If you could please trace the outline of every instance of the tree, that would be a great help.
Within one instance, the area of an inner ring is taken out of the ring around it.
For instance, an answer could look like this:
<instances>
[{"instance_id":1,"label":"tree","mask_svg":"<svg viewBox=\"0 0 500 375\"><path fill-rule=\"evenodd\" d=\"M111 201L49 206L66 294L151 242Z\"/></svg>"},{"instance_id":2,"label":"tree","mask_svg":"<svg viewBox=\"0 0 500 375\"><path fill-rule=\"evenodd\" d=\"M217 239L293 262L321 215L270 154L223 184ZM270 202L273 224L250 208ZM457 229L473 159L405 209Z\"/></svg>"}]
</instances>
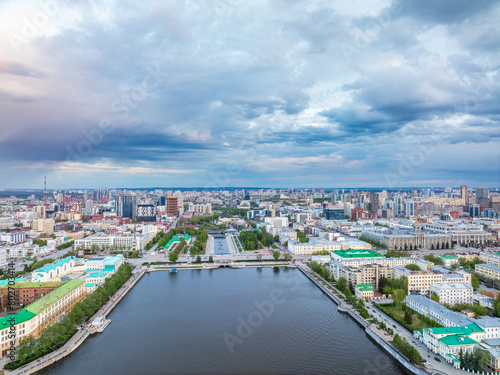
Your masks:
<instances>
[{"instance_id":1,"label":"tree","mask_svg":"<svg viewBox=\"0 0 500 375\"><path fill-rule=\"evenodd\" d=\"M289 261L293 258L292 257L290 254L286 253L282 255L284 256L283 257L285 261Z\"/></svg>"},{"instance_id":2,"label":"tree","mask_svg":"<svg viewBox=\"0 0 500 375\"><path fill-rule=\"evenodd\" d=\"M472 275L471 280L471 284L474 289L478 289L480 286L479 282L476 276L474 275Z\"/></svg>"},{"instance_id":3,"label":"tree","mask_svg":"<svg viewBox=\"0 0 500 375\"><path fill-rule=\"evenodd\" d=\"M196 262L194 263L201 263L201 258L199 254L196 259Z\"/></svg>"},{"instance_id":4,"label":"tree","mask_svg":"<svg viewBox=\"0 0 500 375\"><path fill-rule=\"evenodd\" d=\"M347 288L347 280L345 278L341 277L340 277L337 284L337 288L341 291L342 291Z\"/></svg>"},{"instance_id":5,"label":"tree","mask_svg":"<svg viewBox=\"0 0 500 375\"><path fill-rule=\"evenodd\" d=\"M281 253L277 250L275 250L273 254L273 257L276 261L279 260L279 259L281 255Z\"/></svg>"},{"instance_id":6,"label":"tree","mask_svg":"<svg viewBox=\"0 0 500 375\"><path fill-rule=\"evenodd\" d=\"M211 256L209 256L208 264L209 263L214 263L213 257Z\"/></svg>"},{"instance_id":7,"label":"tree","mask_svg":"<svg viewBox=\"0 0 500 375\"><path fill-rule=\"evenodd\" d=\"M412 315L411 311L407 310L405 313L404 319L407 324L410 325L412 324L413 318L413 313Z\"/></svg>"},{"instance_id":8,"label":"tree","mask_svg":"<svg viewBox=\"0 0 500 375\"><path fill-rule=\"evenodd\" d=\"M392 296L396 309L399 310L401 309L401 304L404 300L406 296L405 291L401 289L398 289L393 291Z\"/></svg>"},{"instance_id":9,"label":"tree","mask_svg":"<svg viewBox=\"0 0 500 375\"><path fill-rule=\"evenodd\" d=\"M261 261L262 259L262 254L260 253L258 253L257 256L256 255L258 261Z\"/></svg>"},{"instance_id":10,"label":"tree","mask_svg":"<svg viewBox=\"0 0 500 375\"><path fill-rule=\"evenodd\" d=\"M414 264L409 264L404 267L407 268L409 270L415 271L419 271L420 269L420 267Z\"/></svg>"},{"instance_id":11,"label":"tree","mask_svg":"<svg viewBox=\"0 0 500 375\"><path fill-rule=\"evenodd\" d=\"M170 252L169 255L169 260L174 263L178 260L178 254L174 252Z\"/></svg>"}]
</instances>

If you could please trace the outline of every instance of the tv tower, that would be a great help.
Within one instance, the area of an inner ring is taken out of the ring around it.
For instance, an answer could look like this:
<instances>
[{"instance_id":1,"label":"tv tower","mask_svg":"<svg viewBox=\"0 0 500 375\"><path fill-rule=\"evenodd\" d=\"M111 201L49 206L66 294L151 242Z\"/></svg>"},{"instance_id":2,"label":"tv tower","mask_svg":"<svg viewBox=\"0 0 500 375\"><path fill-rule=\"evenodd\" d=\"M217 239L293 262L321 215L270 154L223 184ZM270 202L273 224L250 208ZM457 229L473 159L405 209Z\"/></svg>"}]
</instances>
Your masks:
<instances>
[{"instance_id":1,"label":"tv tower","mask_svg":"<svg viewBox=\"0 0 500 375\"><path fill-rule=\"evenodd\" d=\"M46 183L46 176L44 176L44 194L43 203L45 206L47 202L47 198Z\"/></svg>"}]
</instances>

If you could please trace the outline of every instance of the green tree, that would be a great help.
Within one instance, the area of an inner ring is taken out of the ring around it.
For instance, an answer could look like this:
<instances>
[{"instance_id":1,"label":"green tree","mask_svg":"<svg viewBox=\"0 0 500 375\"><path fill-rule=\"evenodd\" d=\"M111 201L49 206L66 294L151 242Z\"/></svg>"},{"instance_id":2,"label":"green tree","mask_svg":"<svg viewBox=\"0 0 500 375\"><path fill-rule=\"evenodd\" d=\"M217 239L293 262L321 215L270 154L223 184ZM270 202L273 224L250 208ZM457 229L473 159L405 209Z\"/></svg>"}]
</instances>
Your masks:
<instances>
[{"instance_id":1,"label":"green tree","mask_svg":"<svg viewBox=\"0 0 500 375\"><path fill-rule=\"evenodd\" d=\"M262 254L260 253L259 252L256 256L257 260L260 261L262 260Z\"/></svg>"},{"instance_id":2,"label":"green tree","mask_svg":"<svg viewBox=\"0 0 500 375\"><path fill-rule=\"evenodd\" d=\"M404 300L406 296L406 295L405 291L401 289L398 289L393 291L392 296L393 302L394 300L395 307L397 310L401 310L401 305Z\"/></svg>"},{"instance_id":3,"label":"green tree","mask_svg":"<svg viewBox=\"0 0 500 375\"><path fill-rule=\"evenodd\" d=\"M213 257L211 256L209 256L208 264L209 263L214 263Z\"/></svg>"},{"instance_id":4,"label":"green tree","mask_svg":"<svg viewBox=\"0 0 500 375\"><path fill-rule=\"evenodd\" d=\"M169 255L169 260L174 263L177 262L178 258L178 254L174 252L170 252Z\"/></svg>"},{"instance_id":5,"label":"green tree","mask_svg":"<svg viewBox=\"0 0 500 375\"><path fill-rule=\"evenodd\" d=\"M201 258L199 254L196 259L195 263L201 263Z\"/></svg>"},{"instance_id":6,"label":"green tree","mask_svg":"<svg viewBox=\"0 0 500 375\"><path fill-rule=\"evenodd\" d=\"M341 291L342 291L347 288L347 280L345 279L346 278L340 277L337 283L337 288Z\"/></svg>"},{"instance_id":7,"label":"green tree","mask_svg":"<svg viewBox=\"0 0 500 375\"><path fill-rule=\"evenodd\" d=\"M480 286L479 282L476 276L474 275L472 275L471 280L471 284L474 289L478 289Z\"/></svg>"},{"instance_id":8,"label":"green tree","mask_svg":"<svg viewBox=\"0 0 500 375\"><path fill-rule=\"evenodd\" d=\"M273 256L273 257L276 261L279 260L279 259L281 255L281 254L278 250L274 251Z\"/></svg>"},{"instance_id":9,"label":"green tree","mask_svg":"<svg viewBox=\"0 0 500 375\"><path fill-rule=\"evenodd\" d=\"M285 261L289 261L293 258L292 257L290 254L286 253L282 255L284 256L283 257Z\"/></svg>"},{"instance_id":10,"label":"green tree","mask_svg":"<svg viewBox=\"0 0 500 375\"><path fill-rule=\"evenodd\" d=\"M420 267L414 264L409 264L404 267L408 269L408 270L415 271L419 271L420 269Z\"/></svg>"}]
</instances>

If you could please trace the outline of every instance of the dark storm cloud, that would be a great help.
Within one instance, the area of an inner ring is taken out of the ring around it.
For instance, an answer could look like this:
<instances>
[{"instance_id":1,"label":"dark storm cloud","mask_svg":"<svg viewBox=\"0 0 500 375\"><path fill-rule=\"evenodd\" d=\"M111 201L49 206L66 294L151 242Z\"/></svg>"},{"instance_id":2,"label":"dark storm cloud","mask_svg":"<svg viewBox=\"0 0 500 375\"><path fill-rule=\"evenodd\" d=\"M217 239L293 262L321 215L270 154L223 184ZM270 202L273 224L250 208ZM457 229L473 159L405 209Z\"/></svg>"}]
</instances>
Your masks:
<instances>
[{"instance_id":1,"label":"dark storm cloud","mask_svg":"<svg viewBox=\"0 0 500 375\"><path fill-rule=\"evenodd\" d=\"M8 100L0 100L0 159L7 162L55 162L67 160L67 147L75 149L85 137L83 132L94 129L102 118L111 118L116 128L96 145L84 161L104 160L125 164L140 160L160 163L164 160L184 162L183 167L202 165L216 170L229 161L237 163L243 171L251 162L255 168L263 166L245 154L245 148L254 148L272 162L297 158L310 158L308 174L325 174L321 160L349 160L361 172L383 171L421 140L437 134L441 146L451 148L439 161L443 169L464 156L460 149L465 141L492 150L498 139L500 111L500 58L497 20L500 15L500 5L493 1L403 0L399 2L336 3L317 1L282 1L226 2L216 0L208 2L170 1L103 3L87 1L65 6L63 18L54 20L54 28L34 38L30 52L38 58L8 56L0 64L0 96ZM116 112L114 103L123 104L156 68L158 86L139 100L130 102L126 116ZM265 182L266 175L254 170L247 175L258 184ZM354 49L348 59L339 46L343 43ZM439 178L438 172L428 169L429 179ZM480 161L482 149L478 146L473 157Z\"/></svg>"},{"instance_id":2,"label":"dark storm cloud","mask_svg":"<svg viewBox=\"0 0 500 375\"><path fill-rule=\"evenodd\" d=\"M11 61L0 60L0 74L6 74L22 76L29 77L44 77L45 75L41 72L35 69L24 64L19 63Z\"/></svg>"}]
</instances>

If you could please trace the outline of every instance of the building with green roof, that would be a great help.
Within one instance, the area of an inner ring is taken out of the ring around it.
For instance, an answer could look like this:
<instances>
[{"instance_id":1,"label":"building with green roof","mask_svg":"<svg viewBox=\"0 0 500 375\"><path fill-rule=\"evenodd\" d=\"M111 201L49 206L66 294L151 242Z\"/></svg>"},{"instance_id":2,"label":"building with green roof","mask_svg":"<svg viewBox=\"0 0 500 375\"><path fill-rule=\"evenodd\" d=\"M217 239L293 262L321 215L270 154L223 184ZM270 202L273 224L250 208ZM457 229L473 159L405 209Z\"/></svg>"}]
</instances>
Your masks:
<instances>
[{"instance_id":1,"label":"building with green roof","mask_svg":"<svg viewBox=\"0 0 500 375\"><path fill-rule=\"evenodd\" d=\"M453 364L453 355L458 355L461 349L465 352L471 352L478 346L480 342L486 338L486 332L478 325L472 322L464 326L454 327L444 327L424 328L421 336L414 333L414 337L423 342L428 349L435 353L439 354L445 358L449 363Z\"/></svg>"},{"instance_id":2,"label":"building with green roof","mask_svg":"<svg viewBox=\"0 0 500 375\"><path fill-rule=\"evenodd\" d=\"M26 278L15 278L14 280L14 284L22 283L26 281ZM5 280L0 280L0 287L8 285L9 279L3 279ZM13 281L11 280L10 280L11 282Z\"/></svg>"},{"instance_id":3,"label":"building with green roof","mask_svg":"<svg viewBox=\"0 0 500 375\"><path fill-rule=\"evenodd\" d=\"M383 258L383 255L367 249L363 250L348 249L346 250L333 250L331 253L332 258L340 261L348 259L371 258Z\"/></svg>"},{"instance_id":4,"label":"building with green roof","mask_svg":"<svg viewBox=\"0 0 500 375\"><path fill-rule=\"evenodd\" d=\"M34 316L35 318L36 314L32 312L26 310L22 310L17 313L7 316L0 318L0 330L2 330L11 326L13 321L15 325L31 320Z\"/></svg>"},{"instance_id":5,"label":"building with green roof","mask_svg":"<svg viewBox=\"0 0 500 375\"><path fill-rule=\"evenodd\" d=\"M357 284L355 288L355 294L356 298L363 299L370 299L374 297L374 289L372 284Z\"/></svg>"},{"instance_id":6,"label":"building with green roof","mask_svg":"<svg viewBox=\"0 0 500 375\"><path fill-rule=\"evenodd\" d=\"M75 279L65 283L65 284L43 297L26 307L25 309L32 312L36 314L40 314L41 313L56 303L68 294L72 292L85 282L82 280Z\"/></svg>"}]
</instances>

